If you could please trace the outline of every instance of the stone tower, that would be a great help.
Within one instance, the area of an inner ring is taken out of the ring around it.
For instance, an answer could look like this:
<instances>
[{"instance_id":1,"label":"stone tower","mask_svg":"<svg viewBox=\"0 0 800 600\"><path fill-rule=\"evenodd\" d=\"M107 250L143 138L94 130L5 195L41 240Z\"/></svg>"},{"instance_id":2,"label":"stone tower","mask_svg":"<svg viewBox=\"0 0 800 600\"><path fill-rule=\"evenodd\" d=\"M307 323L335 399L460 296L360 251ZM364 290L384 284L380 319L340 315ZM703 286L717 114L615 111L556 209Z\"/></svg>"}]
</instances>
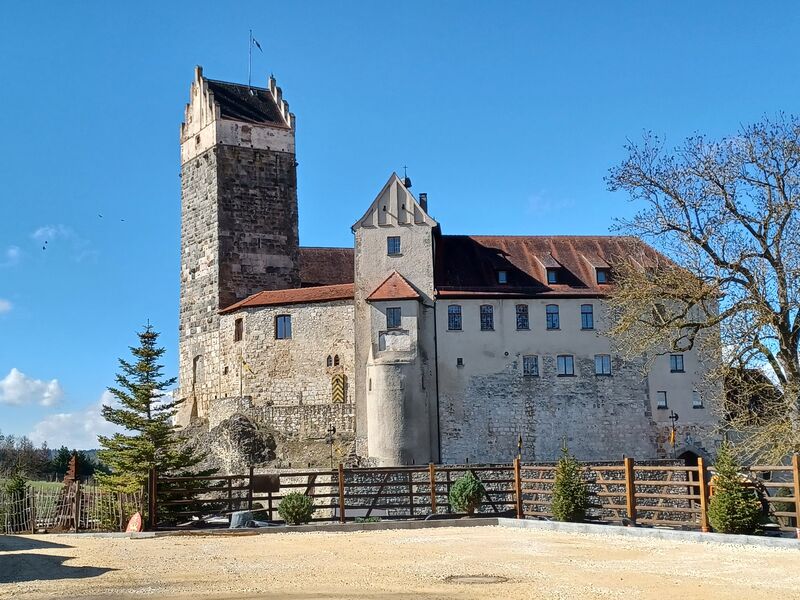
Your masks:
<instances>
[{"instance_id":1,"label":"stone tower","mask_svg":"<svg viewBox=\"0 0 800 600\"><path fill-rule=\"evenodd\" d=\"M181 162L181 246L179 364L179 394L185 401L178 419L183 425L193 416L204 416L209 401L218 396L219 368L219 310L262 290L299 287L298 215L295 149L295 120L274 78L270 77L267 89L206 79L197 66L180 134Z\"/></svg>"}]
</instances>

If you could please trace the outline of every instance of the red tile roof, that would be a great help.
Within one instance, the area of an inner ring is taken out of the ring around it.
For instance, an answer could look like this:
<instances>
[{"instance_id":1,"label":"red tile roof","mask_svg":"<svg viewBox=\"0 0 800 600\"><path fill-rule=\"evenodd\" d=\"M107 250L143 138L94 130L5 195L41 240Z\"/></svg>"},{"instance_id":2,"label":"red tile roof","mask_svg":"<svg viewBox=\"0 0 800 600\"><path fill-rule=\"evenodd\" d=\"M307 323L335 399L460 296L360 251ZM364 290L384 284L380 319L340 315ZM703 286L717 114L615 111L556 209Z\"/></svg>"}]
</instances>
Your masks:
<instances>
[{"instance_id":1,"label":"red tile roof","mask_svg":"<svg viewBox=\"0 0 800 600\"><path fill-rule=\"evenodd\" d=\"M299 257L301 287L309 287L349 283L354 283L354 248L340 248L300 247Z\"/></svg>"},{"instance_id":2,"label":"red tile roof","mask_svg":"<svg viewBox=\"0 0 800 600\"><path fill-rule=\"evenodd\" d=\"M391 275L386 279L367 297L367 301L398 300L418 300L420 295L409 283L405 278L396 271L393 271Z\"/></svg>"},{"instance_id":3,"label":"red tile roof","mask_svg":"<svg viewBox=\"0 0 800 600\"><path fill-rule=\"evenodd\" d=\"M259 292L220 311L222 314L245 308L292 304L314 303L353 299L354 295L354 287L352 283L344 284Z\"/></svg>"},{"instance_id":4,"label":"red tile roof","mask_svg":"<svg viewBox=\"0 0 800 600\"><path fill-rule=\"evenodd\" d=\"M651 264L665 258L640 240L632 237L616 236L443 236L436 241L435 286L439 297L601 296L608 294L610 285L596 283L596 268L604 268L622 260L632 258L643 264ZM559 283L548 284L546 268L558 268ZM507 271L508 283L499 285L497 271Z\"/></svg>"}]
</instances>

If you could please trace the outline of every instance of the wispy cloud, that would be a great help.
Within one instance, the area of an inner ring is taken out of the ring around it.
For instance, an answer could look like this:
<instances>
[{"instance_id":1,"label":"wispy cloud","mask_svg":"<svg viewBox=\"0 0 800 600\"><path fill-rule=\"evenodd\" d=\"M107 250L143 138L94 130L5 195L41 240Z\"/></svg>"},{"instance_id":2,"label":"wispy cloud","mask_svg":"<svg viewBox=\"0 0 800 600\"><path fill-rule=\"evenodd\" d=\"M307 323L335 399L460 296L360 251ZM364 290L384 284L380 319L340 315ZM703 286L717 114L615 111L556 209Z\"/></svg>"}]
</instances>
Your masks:
<instances>
[{"instance_id":1,"label":"wispy cloud","mask_svg":"<svg viewBox=\"0 0 800 600\"><path fill-rule=\"evenodd\" d=\"M545 214L550 214L560 212L574 208L575 204L574 199L554 197L545 190L541 191L534 193L528 198L527 209L529 213L538 215Z\"/></svg>"},{"instance_id":2,"label":"wispy cloud","mask_svg":"<svg viewBox=\"0 0 800 600\"><path fill-rule=\"evenodd\" d=\"M116 405L116 399L106 390L98 401L74 412L53 414L47 416L37 423L28 436L36 444L47 442L50 447L57 447L64 445L70 448L81 449L93 449L98 447L97 435L110 435L123 430L104 419L101 413L102 405Z\"/></svg>"},{"instance_id":3,"label":"wispy cloud","mask_svg":"<svg viewBox=\"0 0 800 600\"><path fill-rule=\"evenodd\" d=\"M5 299L0 298L0 314L6 313L10 311L12 308L12 303L9 301Z\"/></svg>"},{"instance_id":4,"label":"wispy cloud","mask_svg":"<svg viewBox=\"0 0 800 600\"><path fill-rule=\"evenodd\" d=\"M32 378L13 367L8 375L0 381L0 404L15 405L20 406L37 404L43 406L53 406L63 397L63 390L57 379L46 381Z\"/></svg>"},{"instance_id":5,"label":"wispy cloud","mask_svg":"<svg viewBox=\"0 0 800 600\"><path fill-rule=\"evenodd\" d=\"M12 245L7 248L3 253L0 259L0 267L11 267L16 265L19 263L22 253L19 247Z\"/></svg>"},{"instance_id":6,"label":"wispy cloud","mask_svg":"<svg viewBox=\"0 0 800 600\"><path fill-rule=\"evenodd\" d=\"M59 247L65 245L68 247L72 257L75 261L80 262L96 259L97 255L97 251L92 248L90 241L83 238L74 231L71 227L61 224L55 225L45 225L38 228L31 234L31 238L42 245L42 249L46 251L57 252Z\"/></svg>"}]
</instances>

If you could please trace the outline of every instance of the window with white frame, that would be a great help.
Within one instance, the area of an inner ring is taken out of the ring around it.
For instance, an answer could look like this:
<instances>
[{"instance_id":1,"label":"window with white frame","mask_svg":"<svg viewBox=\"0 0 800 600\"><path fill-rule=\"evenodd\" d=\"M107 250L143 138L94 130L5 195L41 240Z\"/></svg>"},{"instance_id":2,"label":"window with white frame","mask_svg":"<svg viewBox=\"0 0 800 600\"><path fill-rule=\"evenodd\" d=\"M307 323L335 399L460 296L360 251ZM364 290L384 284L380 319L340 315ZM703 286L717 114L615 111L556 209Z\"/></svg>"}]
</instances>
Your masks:
<instances>
[{"instance_id":1,"label":"window with white frame","mask_svg":"<svg viewBox=\"0 0 800 600\"><path fill-rule=\"evenodd\" d=\"M589 330L594 329L593 310L593 304L582 304L581 307L581 329L585 330Z\"/></svg>"},{"instance_id":2,"label":"window with white frame","mask_svg":"<svg viewBox=\"0 0 800 600\"><path fill-rule=\"evenodd\" d=\"M557 376L574 376L574 357L571 355L557 355Z\"/></svg>"},{"instance_id":3,"label":"window with white frame","mask_svg":"<svg viewBox=\"0 0 800 600\"><path fill-rule=\"evenodd\" d=\"M480 329L483 331L490 331L494 330L493 317L493 305L480 305Z\"/></svg>"},{"instance_id":4,"label":"window with white frame","mask_svg":"<svg viewBox=\"0 0 800 600\"><path fill-rule=\"evenodd\" d=\"M399 329L401 326L401 307L388 307L386 310L386 317L387 329Z\"/></svg>"},{"instance_id":5,"label":"window with white frame","mask_svg":"<svg viewBox=\"0 0 800 600\"><path fill-rule=\"evenodd\" d=\"M528 377L539 377L539 372L538 355L523 355L523 376Z\"/></svg>"},{"instance_id":6,"label":"window with white frame","mask_svg":"<svg viewBox=\"0 0 800 600\"><path fill-rule=\"evenodd\" d=\"M517 304L516 307L516 330L529 330L529 319L528 304Z\"/></svg>"},{"instance_id":7,"label":"window with white frame","mask_svg":"<svg viewBox=\"0 0 800 600\"><path fill-rule=\"evenodd\" d=\"M684 373L684 358L683 354L671 354L670 357L670 371L673 373Z\"/></svg>"},{"instance_id":8,"label":"window with white frame","mask_svg":"<svg viewBox=\"0 0 800 600\"><path fill-rule=\"evenodd\" d=\"M389 256L400 255L401 253L401 240L399 236L387 236L387 253Z\"/></svg>"},{"instance_id":9,"label":"window with white frame","mask_svg":"<svg viewBox=\"0 0 800 600\"><path fill-rule=\"evenodd\" d=\"M664 409L668 408L667 397L667 391L656 391L657 409Z\"/></svg>"},{"instance_id":10,"label":"window with white frame","mask_svg":"<svg viewBox=\"0 0 800 600\"><path fill-rule=\"evenodd\" d=\"M700 409L704 408L704 403L701 395L697 390L693 390L692 395L692 407L695 409Z\"/></svg>"},{"instance_id":11,"label":"window with white frame","mask_svg":"<svg viewBox=\"0 0 800 600\"><path fill-rule=\"evenodd\" d=\"M546 305L546 328L549 330L555 330L559 329L560 322L559 321L559 309L558 305L552 304Z\"/></svg>"},{"instance_id":12,"label":"window with white frame","mask_svg":"<svg viewBox=\"0 0 800 600\"><path fill-rule=\"evenodd\" d=\"M596 375L611 375L611 356L607 354L599 354L595 356L595 369Z\"/></svg>"},{"instance_id":13,"label":"window with white frame","mask_svg":"<svg viewBox=\"0 0 800 600\"><path fill-rule=\"evenodd\" d=\"M462 330L462 309L461 305L448 305L448 330L453 331L458 331Z\"/></svg>"},{"instance_id":14,"label":"window with white frame","mask_svg":"<svg viewBox=\"0 0 800 600\"><path fill-rule=\"evenodd\" d=\"M291 315L279 315L275 317L275 339L290 339L292 336L292 332Z\"/></svg>"}]
</instances>

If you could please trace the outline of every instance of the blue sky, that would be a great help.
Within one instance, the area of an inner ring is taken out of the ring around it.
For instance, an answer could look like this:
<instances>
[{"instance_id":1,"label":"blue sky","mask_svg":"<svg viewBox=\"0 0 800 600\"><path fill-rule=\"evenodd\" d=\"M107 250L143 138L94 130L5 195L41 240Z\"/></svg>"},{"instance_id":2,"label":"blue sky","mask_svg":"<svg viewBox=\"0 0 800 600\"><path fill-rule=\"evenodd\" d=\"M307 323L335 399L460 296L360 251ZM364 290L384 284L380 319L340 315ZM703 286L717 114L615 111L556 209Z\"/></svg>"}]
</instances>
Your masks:
<instances>
[{"instance_id":1,"label":"blue sky","mask_svg":"<svg viewBox=\"0 0 800 600\"><path fill-rule=\"evenodd\" d=\"M94 446L94 435L104 427L97 413L106 387L112 384L117 362L148 318L162 333L167 374L176 375L179 265L179 128L195 64L212 78L246 83L249 27L265 50L253 56L254 84L262 85L272 71L296 115L301 243L305 245L353 245L349 226L361 215L392 171L408 165L415 192L428 192L430 211L447 233L504 234L601 234L633 209L623 195L607 193L602 176L623 157L623 144L649 128L675 144L695 130L722 136L765 114L796 110L800 48L795 41L799 10L794 3L698 2L400 2L225 2L180 2L13 3L4 6L0 30L0 130L5 138L0 151L0 430L57 445Z\"/></svg>"}]
</instances>

